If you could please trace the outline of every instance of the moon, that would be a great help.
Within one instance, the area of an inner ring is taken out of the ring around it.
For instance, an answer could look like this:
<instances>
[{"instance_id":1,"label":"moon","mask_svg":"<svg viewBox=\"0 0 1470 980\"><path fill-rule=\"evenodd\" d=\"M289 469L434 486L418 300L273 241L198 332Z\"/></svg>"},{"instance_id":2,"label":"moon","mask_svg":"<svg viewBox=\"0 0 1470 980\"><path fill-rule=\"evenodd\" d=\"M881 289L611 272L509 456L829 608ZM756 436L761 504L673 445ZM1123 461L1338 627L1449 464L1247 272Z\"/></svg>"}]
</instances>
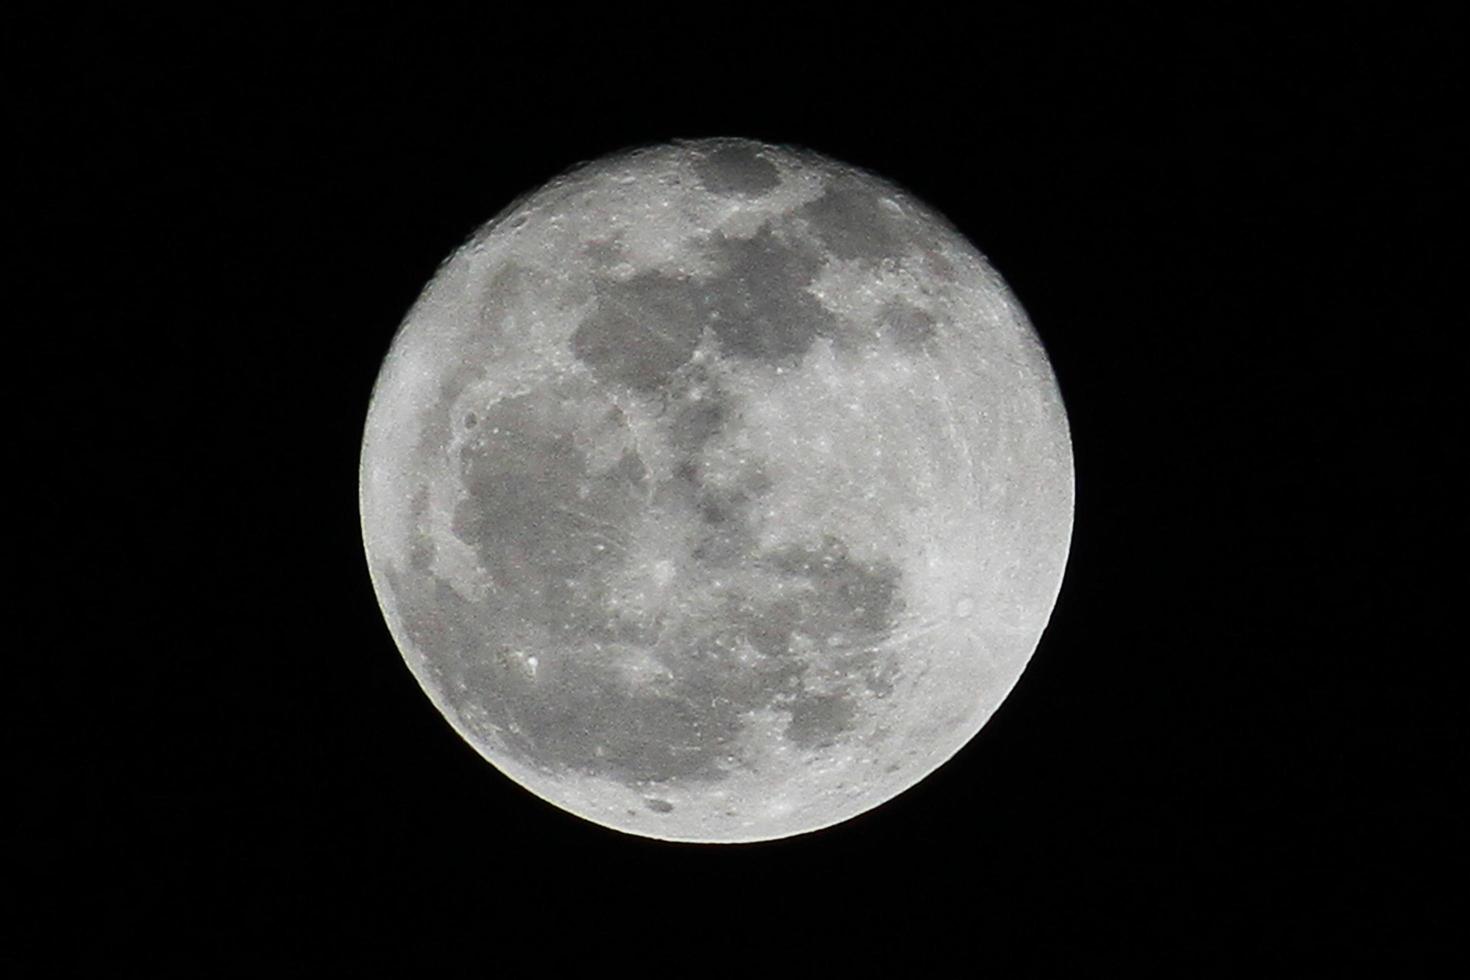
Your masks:
<instances>
[{"instance_id":1,"label":"moon","mask_svg":"<svg viewBox=\"0 0 1470 980\"><path fill-rule=\"evenodd\" d=\"M444 262L402 324L383 363L368 410L359 470L361 523L368 567L386 623L411 672L454 730L509 779L569 813L626 833L673 841L747 842L813 832L874 808L923 779L973 738L1017 682L1048 621L1062 581L1073 521L1073 470L1066 415L1047 355L1002 277L947 220L891 182L809 151L730 138L643 147L580 166L511 205Z\"/></svg>"}]
</instances>

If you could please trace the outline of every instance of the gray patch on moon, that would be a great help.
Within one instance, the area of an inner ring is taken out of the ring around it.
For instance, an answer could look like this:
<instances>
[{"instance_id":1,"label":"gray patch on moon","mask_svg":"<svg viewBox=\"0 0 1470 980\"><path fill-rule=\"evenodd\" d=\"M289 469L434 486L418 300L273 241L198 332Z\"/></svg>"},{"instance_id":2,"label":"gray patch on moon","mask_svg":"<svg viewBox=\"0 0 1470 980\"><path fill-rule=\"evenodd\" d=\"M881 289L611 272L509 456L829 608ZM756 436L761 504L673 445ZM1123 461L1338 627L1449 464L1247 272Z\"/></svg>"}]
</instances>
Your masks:
<instances>
[{"instance_id":1,"label":"gray patch on moon","mask_svg":"<svg viewBox=\"0 0 1470 980\"><path fill-rule=\"evenodd\" d=\"M773 189L780 184L779 172L774 164L762 157L758 149L742 142L718 146L697 159L693 165L701 185L710 192L722 195L736 194L757 195Z\"/></svg>"},{"instance_id":2,"label":"gray patch on moon","mask_svg":"<svg viewBox=\"0 0 1470 980\"><path fill-rule=\"evenodd\" d=\"M617 382L645 391L657 389L694 354L702 335L706 291L696 283L656 273L643 273L626 282L598 282L595 311L578 327L571 340L572 351L602 381Z\"/></svg>"},{"instance_id":3,"label":"gray patch on moon","mask_svg":"<svg viewBox=\"0 0 1470 980\"><path fill-rule=\"evenodd\" d=\"M464 495L454 512L453 533L473 549L496 587L496 598L510 614L546 626L558 634L601 630L603 618L598 611L603 566L615 552L605 547L610 531L626 524L640 510L641 460L629 452L607 473L593 474L570 432L548 431L534 407L537 397L559 398L555 391L547 395L531 394L503 399L488 410L459 454Z\"/></svg>"},{"instance_id":4,"label":"gray patch on moon","mask_svg":"<svg viewBox=\"0 0 1470 980\"><path fill-rule=\"evenodd\" d=\"M462 363L474 367L480 367L495 356L502 341L502 335L515 303L529 290L535 287L525 267L514 264L506 264L488 281L480 292L479 301L476 305L476 320L479 328L468 335Z\"/></svg>"},{"instance_id":5,"label":"gray patch on moon","mask_svg":"<svg viewBox=\"0 0 1470 980\"><path fill-rule=\"evenodd\" d=\"M692 357L706 328L712 329L724 353L759 362L792 364L809 349L815 337L834 333L835 318L809 290L823 262L820 254L803 242L784 239L765 227L748 239L709 236L705 248L717 271L704 278L681 278L653 272L641 273L626 281L598 281L594 311L576 328L571 341L572 352L602 381L620 383L645 392L660 389Z\"/></svg>"},{"instance_id":6,"label":"gray patch on moon","mask_svg":"<svg viewBox=\"0 0 1470 980\"><path fill-rule=\"evenodd\" d=\"M880 634L891 627L898 613L899 570L886 562L880 565L862 564L851 559L844 541L828 533L816 546L802 545L784 548L769 559L783 574L811 582L811 591L805 606L806 618L814 624L821 635L861 637Z\"/></svg>"},{"instance_id":7,"label":"gray patch on moon","mask_svg":"<svg viewBox=\"0 0 1470 980\"><path fill-rule=\"evenodd\" d=\"M806 244L784 240L765 228L749 239L715 238L710 249L721 269L708 287L711 300L712 327L724 352L746 359L777 363L792 363L809 349L816 336L831 333L835 319L809 290L822 263L822 256Z\"/></svg>"},{"instance_id":8,"label":"gray patch on moon","mask_svg":"<svg viewBox=\"0 0 1470 980\"><path fill-rule=\"evenodd\" d=\"M898 225L893 214L882 205L882 195L876 190L844 182L831 187L819 198L803 207L800 212L820 240L832 254L842 259L860 259L879 260L899 256L909 244L908 237Z\"/></svg>"},{"instance_id":9,"label":"gray patch on moon","mask_svg":"<svg viewBox=\"0 0 1470 980\"><path fill-rule=\"evenodd\" d=\"M840 735L849 730L856 713L855 704L843 695L814 695L799 699L793 704L791 720L785 730L785 736L797 745L806 748L824 747L833 744Z\"/></svg>"},{"instance_id":10,"label":"gray patch on moon","mask_svg":"<svg viewBox=\"0 0 1470 980\"><path fill-rule=\"evenodd\" d=\"M429 574L437 548L434 538L426 535L419 535L410 540L407 558L409 567L415 571ZM421 486L414 491L410 501L410 513L416 522L422 522L427 512L429 495L427 486Z\"/></svg>"},{"instance_id":11,"label":"gray patch on moon","mask_svg":"<svg viewBox=\"0 0 1470 980\"><path fill-rule=\"evenodd\" d=\"M884 310L882 316L882 327L884 334L891 338L896 346L905 353L914 354L926 349L936 334L936 320L932 314L901 299L894 299Z\"/></svg>"},{"instance_id":12,"label":"gray patch on moon","mask_svg":"<svg viewBox=\"0 0 1470 980\"><path fill-rule=\"evenodd\" d=\"M664 407L668 436L671 444L681 455L681 460L693 466L706 444L718 434L730 419L733 410L730 400L717 381L702 367L691 366L690 370L674 381L673 388Z\"/></svg>"}]
</instances>

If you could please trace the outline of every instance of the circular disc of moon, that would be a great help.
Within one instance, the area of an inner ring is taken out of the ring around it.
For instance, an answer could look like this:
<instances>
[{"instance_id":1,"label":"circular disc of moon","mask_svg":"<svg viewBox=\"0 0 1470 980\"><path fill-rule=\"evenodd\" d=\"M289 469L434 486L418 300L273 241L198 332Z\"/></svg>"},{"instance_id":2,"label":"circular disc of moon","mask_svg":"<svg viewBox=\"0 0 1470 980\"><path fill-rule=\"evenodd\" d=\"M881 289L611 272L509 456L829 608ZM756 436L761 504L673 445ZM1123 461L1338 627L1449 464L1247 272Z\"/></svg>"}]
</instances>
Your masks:
<instances>
[{"instance_id":1,"label":"circular disc of moon","mask_svg":"<svg viewBox=\"0 0 1470 980\"><path fill-rule=\"evenodd\" d=\"M702 140L641 149L583 165L511 205L443 264L394 338L371 399L361 457L360 506L369 569L387 624L413 675L456 731L512 781L571 813L623 832L676 841L737 842L786 837L839 823L895 797L947 760L975 735L1015 684L1051 615L1067 557L1073 513L1072 459L1064 408L1045 352L1003 280L947 221L892 183L813 153L741 140Z\"/></svg>"}]
</instances>

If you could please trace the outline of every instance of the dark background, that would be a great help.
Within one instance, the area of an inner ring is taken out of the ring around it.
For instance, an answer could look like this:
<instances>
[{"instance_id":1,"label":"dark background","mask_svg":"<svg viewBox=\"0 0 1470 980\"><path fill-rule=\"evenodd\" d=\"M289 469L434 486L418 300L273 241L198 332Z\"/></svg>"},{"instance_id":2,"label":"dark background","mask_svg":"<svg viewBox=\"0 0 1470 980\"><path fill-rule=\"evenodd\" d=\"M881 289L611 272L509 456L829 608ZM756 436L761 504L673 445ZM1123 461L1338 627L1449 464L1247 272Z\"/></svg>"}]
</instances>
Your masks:
<instances>
[{"instance_id":1,"label":"dark background","mask_svg":"<svg viewBox=\"0 0 1470 980\"><path fill-rule=\"evenodd\" d=\"M489 971L528 951L543 970L827 972L850 960L905 971L940 953L968 972L1014 957L1085 970L1122 957L1194 973L1281 956L1426 958L1457 916L1433 891L1453 853L1439 833L1457 771L1440 756L1458 737L1433 702L1432 673L1454 645L1434 624L1450 590L1429 580L1411 548L1443 535L1430 503L1457 444L1423 435L1451 412L1451 389L1430 380L1452 326L1433 310L1446 184L1464 168L1451 103L1462 93L1450 25L1339 12L1316 19L1126 13L1017 17L832 10L824 23L742 7L681 13L420 15L365 21L355 11L192 20L128 14L20 19L11 36L40 57L18 87L24 203L40 204L37 327L49 349L34 366L58 394L23 430L62 458L18 532L41 562L34 679L13 694L22 791L9 864L28 913L7 956L166 964L410 968L453 962ZM368 394L394 329L440 262L486 218L572 164L648 140L733 134L809 147L895 179L950 217L1008 278L1049 350L1070 414L1079 487L1073 553L1052 623L1014 694L960 755L897 800L822 833L758 845L695 848L623 836L569 816L510 784L449 730L407 672L380 618L358 539L356 463Z\"/></svg>"}]
</instances>

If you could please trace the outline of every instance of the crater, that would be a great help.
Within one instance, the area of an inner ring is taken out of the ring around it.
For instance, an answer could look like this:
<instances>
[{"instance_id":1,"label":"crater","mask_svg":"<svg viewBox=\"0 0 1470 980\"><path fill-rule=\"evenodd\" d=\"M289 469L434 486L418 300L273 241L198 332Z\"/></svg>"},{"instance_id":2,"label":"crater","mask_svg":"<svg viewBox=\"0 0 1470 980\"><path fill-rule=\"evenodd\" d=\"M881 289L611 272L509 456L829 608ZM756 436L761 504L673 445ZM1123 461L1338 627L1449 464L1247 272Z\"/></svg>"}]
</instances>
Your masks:
<instances>
[{"instance_id":1,"label":"crater","mask_svg":"<svg viewBox=\"0 0 1470 980\"><path fill-rule=\"evenodd\" d=\"M665 814L673 811L674 806L666 800L657 798L647 798L644 802L647 809L656 813Z\"/></svg>"}]
</instances>

